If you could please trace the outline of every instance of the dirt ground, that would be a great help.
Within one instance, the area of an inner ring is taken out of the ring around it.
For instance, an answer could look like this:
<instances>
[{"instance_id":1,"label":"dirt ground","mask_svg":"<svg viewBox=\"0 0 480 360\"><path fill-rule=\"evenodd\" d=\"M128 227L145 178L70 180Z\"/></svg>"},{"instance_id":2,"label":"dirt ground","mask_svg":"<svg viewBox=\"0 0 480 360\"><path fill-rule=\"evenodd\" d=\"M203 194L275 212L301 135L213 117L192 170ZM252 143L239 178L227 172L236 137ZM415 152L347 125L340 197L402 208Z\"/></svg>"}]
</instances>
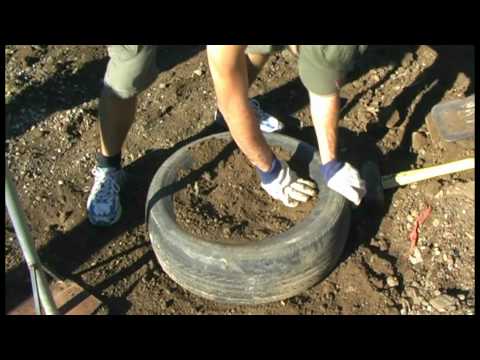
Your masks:
<instances>
[{"instance_id":1,"label":"dirt ground","mask_svg":"<svg viewBox=\"0 0 480 360\"><path fill-rule=\"evenodd\" d=\"M86 218L85 205L92 182L91 173L99 140L96 125L98 118L98 97L107 60L104 46L12 45L5 48L5 77L6 115L9 125L5 150L7 164L26 212L41 259L49 266L84 286L104 302L97 314L474 314L475 288L474 170L445 176L387 191L385 212L377 214L362 208L354 210L348 242L340 264L325 280L299 295L284 301L260 306L233 306L214 303L188 293L167 277L155 259L145 227L144 215L147 190L154 173L166 158L180 147L215 131L212 125L216 101L203 46L161 46L158 61L161 71L156 82L140 96L137 117L124 148L124 165L131 176L130 186L123 196L124 212L121 221L112 228L102 229L92 227ZM466 97L474 92L474 46L400 46L372 46L340 92L344 100L339 135L339 155L359 168L366 159L377 160L384 174L439 164L474 156L474 140L445 143L426 125L431 108L441 101ZM307 94L298 77L295 59L287 52L272 57L251 90L265 108L288 124L287 134L315 145L316 140L310 117ZM31 294L28 274L7 212L5 218L5 270L6 312ZM419 230L418 252L414 261L408 258L409 234L415 219L429 205L433 211Z\"/></svg>"}]
</instances>

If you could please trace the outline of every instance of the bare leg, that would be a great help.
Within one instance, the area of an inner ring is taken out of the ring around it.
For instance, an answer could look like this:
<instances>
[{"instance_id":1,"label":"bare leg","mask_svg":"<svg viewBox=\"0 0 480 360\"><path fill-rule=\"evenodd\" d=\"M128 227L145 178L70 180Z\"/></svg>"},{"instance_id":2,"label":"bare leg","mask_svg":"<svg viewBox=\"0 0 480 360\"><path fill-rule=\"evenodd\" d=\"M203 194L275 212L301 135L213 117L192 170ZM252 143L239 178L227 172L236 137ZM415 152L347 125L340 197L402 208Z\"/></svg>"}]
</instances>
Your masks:
<instances>
[{"instance_id":1,"label":"bare leg","mask_svg":"<svg viewBox=\"0 0 480 360\"><path fill-rule=\"evenodd\" d=\"M103 156L114 156L120 153L124 142L127 136L129 130L134 121L137 102L137 96L127 99L123 99L115 95L109 89L104 88L101 95L99 106L99 118L100 116L99 128L101 143L101 152Z\"/></svg>"}]
</instances>

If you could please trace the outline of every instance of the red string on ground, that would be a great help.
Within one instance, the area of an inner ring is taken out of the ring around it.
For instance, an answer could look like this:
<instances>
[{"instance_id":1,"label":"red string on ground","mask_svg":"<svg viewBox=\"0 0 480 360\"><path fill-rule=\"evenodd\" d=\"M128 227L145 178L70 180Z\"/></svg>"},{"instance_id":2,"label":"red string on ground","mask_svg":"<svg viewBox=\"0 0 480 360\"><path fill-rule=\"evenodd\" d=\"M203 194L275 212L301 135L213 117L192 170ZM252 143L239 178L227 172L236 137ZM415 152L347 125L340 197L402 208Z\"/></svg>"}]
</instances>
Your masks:
<instances>
[{"instance_id":1,"label":"red string on ground","mask_svg":"<svg viewBox=\"0 0 480 360\"><path fill-rule=\"evenodd\" d=\"M415 221L413 228L409 236L410 241L410 245L409 254L412 254L417 244L418 238L418 232L420 225L422 225L426 220L429 216L431 214L432 210L431 206L429 206L423 210L419 215Z\"/></svg>"}]
</instances>

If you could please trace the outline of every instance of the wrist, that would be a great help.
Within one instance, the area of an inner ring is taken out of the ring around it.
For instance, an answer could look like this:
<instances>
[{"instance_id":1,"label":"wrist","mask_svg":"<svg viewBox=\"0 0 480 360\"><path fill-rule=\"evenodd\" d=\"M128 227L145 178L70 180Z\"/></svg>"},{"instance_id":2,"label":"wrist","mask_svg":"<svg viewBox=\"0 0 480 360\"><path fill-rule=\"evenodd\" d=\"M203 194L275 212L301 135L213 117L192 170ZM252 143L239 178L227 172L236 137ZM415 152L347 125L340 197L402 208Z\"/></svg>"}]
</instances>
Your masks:
<instances>
[{"instance_id":1,"label":"wrist","mask_svg":"<svg viewBox=\"0 0 480 360\"><path fill-rule=\"evenodd\" d=\"M337 158L336 154L330 151L323 151L325 152L319 154L321 154L321 161L322 165L326 165L328 163L337 159Z\"/></svg>"},{"instance_id":2,"label":"wrist","mask_svg":"<svg viewBox=\"0 0 480 360\"><path fill-rule=\"evenodd\" d=\"M320 171L324 179L325 183L328 183L331 178L343 167L344 163L335 159L333 159L322 165L320 167Z\"/></svg>"},{"instance_id":3,"label":"wrist","mask_svg":"<svg viewBox=\"0 0 480 360\"><path fill-rule=\"evenodd\" d=\"M257 172L259 175L263 184L268 184L274 181L278 176L282 168L280 161L274 156L270 167L269 170L265 171L262 170L258 167L256 167Z\"/></svg>"}]
</instances>

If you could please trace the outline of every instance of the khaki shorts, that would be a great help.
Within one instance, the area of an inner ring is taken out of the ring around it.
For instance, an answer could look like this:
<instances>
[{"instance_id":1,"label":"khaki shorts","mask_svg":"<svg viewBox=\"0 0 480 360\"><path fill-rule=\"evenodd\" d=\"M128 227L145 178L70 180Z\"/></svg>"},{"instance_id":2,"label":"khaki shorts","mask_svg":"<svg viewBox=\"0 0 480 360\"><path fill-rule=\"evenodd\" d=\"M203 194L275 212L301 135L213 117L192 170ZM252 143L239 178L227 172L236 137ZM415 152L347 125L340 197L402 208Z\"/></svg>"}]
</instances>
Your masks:
<instances>
[{"instance_id":1,"label":"khaki shorts","mask_svg":"<svg viewBox=\"0 0 480 360\"><path fill-rule=\"evenodd\" d=\"M156 63L157 45L108 45L107 48L110 59L108 63L104 81L105 85L118 96L125 99L132 97L147 89L156 79L159 73ZM249 45L246 50L247 53L268 54L281 51L289 46L286 45Z\"/></svg>"},{"instance_id":2,"label":"khaki shorts","mask_svg":"<svg viewBox=\"0 0 480 360\"><path fill-rule=\"evenodd\" d=\"M118 96L125 99L135 96L149 87L156 79L159 72L156 63L157 46L153 45L108 45L107 48L110 58L104 79L104 84Z\"/></svg>"},{"instance_id":3,"label":"khaki shorts","mask_svg":"<svg viewBox=\"0 0 480 360\"><path fill-rule=\"evenodd\" d=\"M248 45L247 50L246 48L246 53L259 54L264 54L264 55L282 51L287 48L288 48L288 45Z\"/></svg>"}]
</instances>

